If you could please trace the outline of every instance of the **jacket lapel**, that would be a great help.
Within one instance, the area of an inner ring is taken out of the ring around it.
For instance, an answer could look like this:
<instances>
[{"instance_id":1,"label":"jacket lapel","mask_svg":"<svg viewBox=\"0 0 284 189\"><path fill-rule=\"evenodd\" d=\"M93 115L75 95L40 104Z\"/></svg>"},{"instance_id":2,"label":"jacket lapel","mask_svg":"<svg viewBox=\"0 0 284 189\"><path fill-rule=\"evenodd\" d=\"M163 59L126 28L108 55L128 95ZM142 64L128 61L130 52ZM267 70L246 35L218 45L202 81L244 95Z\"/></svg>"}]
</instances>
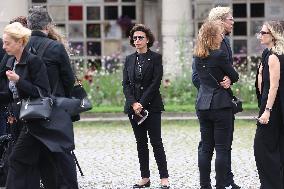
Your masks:
<instances>
[{"instance_id":1,"label":"jacket lapel","mask_svg":"<svg viewBox=\"0 0 284 189\"><path fill-rule=\"evenodd\" d=\"M133 53L129 58L129 62L128 67L129 65L129 71L130 75L129 76L131 81L134 81L134 75L135 69L136 53Z\"/></svg>"},{"instance_id":2,"label":"jacket lapel","mask_svg":"<svg viewBox=\"0 0 284 189\"><path fill-rule=\"evenodd\" d=\"M146 59L144 63L143 62L142 73L143 77L144 75L145 74L147 69L151 62L152 58L152 54L151 50L147 50L149 51L146 53Z\"/></svg>"}]
</instances>

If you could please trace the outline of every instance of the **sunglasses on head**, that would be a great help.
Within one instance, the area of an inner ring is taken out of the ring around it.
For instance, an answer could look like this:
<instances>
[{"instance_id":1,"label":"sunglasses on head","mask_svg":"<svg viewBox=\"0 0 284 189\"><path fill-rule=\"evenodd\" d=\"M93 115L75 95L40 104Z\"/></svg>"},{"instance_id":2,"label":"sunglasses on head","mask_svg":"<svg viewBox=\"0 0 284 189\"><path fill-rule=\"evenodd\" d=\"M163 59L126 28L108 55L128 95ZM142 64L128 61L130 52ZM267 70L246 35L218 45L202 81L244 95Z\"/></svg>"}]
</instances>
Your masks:
<instances>
[{"instance_id":1,"label":"sunglasses on head","mask_svg":"<svg viewBox=\"0 0 284 189\"><path fill-rule=\"evenodd\" d=\"M259 34L263 35L266 34L271 34L271 32L260 31Z\"/></svg>"},{"instance_id":2,"label":"sunglasses on head","mask_svg":"<svg viewBox=\"0 0 284 189\"><path fill-rule=\"evenodd\" d=\"M140 41L141 41L146 37L142 36L133 36L133 41L136 41L138 39Z\"/></svg>"}]
</instances>

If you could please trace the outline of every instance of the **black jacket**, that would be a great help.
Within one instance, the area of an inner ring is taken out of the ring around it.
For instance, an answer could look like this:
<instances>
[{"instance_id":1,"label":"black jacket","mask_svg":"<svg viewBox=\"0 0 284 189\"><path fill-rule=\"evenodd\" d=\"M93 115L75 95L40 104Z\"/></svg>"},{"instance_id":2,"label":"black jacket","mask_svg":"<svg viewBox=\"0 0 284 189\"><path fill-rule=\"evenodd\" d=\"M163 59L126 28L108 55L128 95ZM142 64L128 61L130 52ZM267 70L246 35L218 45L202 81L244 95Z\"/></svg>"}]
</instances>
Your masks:
<instances>
[{"instance_id":1,"label":"black jacket","mask_svg":"<svg viewBox=\"0 0 284 189\"><path fill-rule=\"evenodd\" d=\"M218 83L222 81L225 75L230 78L232 82L236 82L238 79L238 73L234 69L229 61L228 57L224 51L220 50L211 51L209 56L203 59L198 57L195 58L196 63L196 67L197 73L200 79L200 87L198 93L196 104L197 110L204 110L215 109L228 108L232 107L231 102L231 98L228 91L222 87L220 87Z\"/></svg>"},{"instance_id":2,"label":"black jacket","mask_svg":"<svg viewBox=\"0 0 284 189\"><path fill-rule=\"evenodd\" d=\"M145 109L151 112L160 112L164 110L164 107L159 89L160 87L163 74L162 57L161 55L150 50L146 54L146 60L143 65L142 71L142 75L143 79L142 80L141 87L142 95L139 101ZM123 86L123 90L126 100L124 110L125 113L132 113L133 110L131 106L134 103L138 101L134 96L134 73L135 75L136 52L126 57L126 59L123 71L123 80L122 84Z\"/></svg>"},{"instance_id":3,"label":"black jacket","mask_svg":"<svg viewBox=\"0 0 284 189\"><path fill-rule=\"evenodd\" d=\"M17 91L18 89L19 98L22 99L30 97L34 97L35 98L40 96L36 87L40 87L42 94L46 96L50 93L49 81L48 80L46 68L45 64L41 61L41 59L36 56L25 50L24 50L20 60L18 64L16 65L15 70L15 71L20 77L19 81L16 83ZM2 72L1 80L6 82L6 86L7 86L8 86L8 81L7 76L3 74L8 70L12 70L15 61L15 57L10 57L6 63L5 69ZM3 99L5 99L9 102L13 102L12 95L10 91L7 87L6 88L7 91L1 91L9 96Z\"/></svg>"},{"instance_id":4,"label":"black jacket","mask_svg":"<svg viewBox=\"0 0 284 189\"><path fill-rule=\"evenodd\" d=\"M75 79L73 71L70 64L69 57L64 47L60 42L50 39L48 39L53 41L48 47L44 53L42 57L42 59L46 65L49 80L51 89L51 91L54 91L55 85L58 80L58 84L57 89L55 95L58 96L70 96L70 94L73 88L75 81ZM27 46L32 48L38 51L41 44L42 42L43 44L43 39L47 38L47 35L40 31L32 31L31 37L29 42Z\"/></svg>"}]
</instances>

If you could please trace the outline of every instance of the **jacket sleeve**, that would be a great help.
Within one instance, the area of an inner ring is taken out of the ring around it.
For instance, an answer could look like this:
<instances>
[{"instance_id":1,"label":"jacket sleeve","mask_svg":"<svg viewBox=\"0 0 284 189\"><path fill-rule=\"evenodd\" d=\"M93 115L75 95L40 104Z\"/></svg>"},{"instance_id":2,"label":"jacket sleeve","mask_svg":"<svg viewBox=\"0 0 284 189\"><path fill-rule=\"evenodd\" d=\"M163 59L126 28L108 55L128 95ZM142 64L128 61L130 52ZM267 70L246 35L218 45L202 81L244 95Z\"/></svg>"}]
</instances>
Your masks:
<instances>
[{"instance_id":1,"label":"jacket sleeve","mask_svg":"<svg viewBox=\"0 0 284 189\"><path fill-rule=\"evenodd\" d=\"M197 72L196 67L196 61L195 57L193 57L192 66L192 82L194 86L198 89L199 89L200 85L200 79Z\"/></svg>"},{"instance_id":2,"label":"jacket sleeve","mask_svg":"<svg viewBox=\"0 0 284 189\"><path fill-rule=\"evenodd\" d=\"M158 93L160 88L161 82L163 76L163 72L162 57L159 53L158 55L154 61L153 69L153 77L152 81L150 85L143 94L140 100L140 104L141 102L142 106L144 106L148 105L151 100L153 99L154 95Z\"/></svg>"},{"instance_id":3,"label":"jacket sleeve","mask_svg":"<svg viewBox=\"0 0 284 189\"><path fill-rule=\"evenodd\" d=\"M132 90L133 92L133 87L131 82L130 81L129 75L127 69L128 61L128 57L126 57L126 58L123 70L123 81L122 79L123 92L125 96L127 104L131 105L130 106L134 103L137 102L133 95Z\"/></svg>"},{"instance_id":4,"label":"jacket sleeve","mask_svg":"<svg viewBox=\"0 0 284 189\"><path fill-rule=\"evenodd\" d=\"M59 76L62 82L62 83L65 93L66 96L70 96L72 90L74 86L75 80L74 74L70 63L69 57L67 53L63 44L58 43L56 47L54 50L56 49L56 53L55 51L54 54L56 60L59 60Z\"/></svg>"},{"instance_id":5,"label":"jacket sleeve","mask_svg":"<svg viewBox=\"0 0 284 189\"><path fill-rule=\"evenodd\" d=\"M30 59L29 59L27 63L28 69L29 74L31 78L31 81L26 80L20 77L19 81L16 84L18 90L22 91L25 95L33 97L39 97L39 95L38 91L36 87L39 87L43 95L46 96L51 93L50 92L50 88L46 67L42 60L36 56L34 56Z\"/></svg>"},{"instance_id":6,"label":"jacket sleeve","mask_svg":"<svg viewBox=\"0 0 284 189\"><path fill-rule=\"evenodd\" d=\"M238 81L239 77L239 75L235 70L232 65L233 64L230 64L229 60L225 52L223 51L220 52L219 60L218 62L221 68L227 77L228 76L230 78L232 83L234 83Z\"/></svg>"}]
</instances>

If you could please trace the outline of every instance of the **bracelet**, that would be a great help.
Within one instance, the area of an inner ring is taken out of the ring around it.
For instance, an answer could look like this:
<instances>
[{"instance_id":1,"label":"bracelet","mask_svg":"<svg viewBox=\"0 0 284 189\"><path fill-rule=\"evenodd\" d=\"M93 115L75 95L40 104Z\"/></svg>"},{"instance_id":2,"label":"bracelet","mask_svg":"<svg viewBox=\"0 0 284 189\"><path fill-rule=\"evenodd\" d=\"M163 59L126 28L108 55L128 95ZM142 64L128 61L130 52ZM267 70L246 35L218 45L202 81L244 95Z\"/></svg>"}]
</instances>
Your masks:
<instances>
[{"instance_id":1,"label":"bracelet","mask_svg":"<svg viewBox=\"0 0 284 189\"><path fill-rule=\"evenodd\" d=\"M265 110L266 111L272 112L272 108L270 108L266 107Z\"/></svg>"}]
</instances>

